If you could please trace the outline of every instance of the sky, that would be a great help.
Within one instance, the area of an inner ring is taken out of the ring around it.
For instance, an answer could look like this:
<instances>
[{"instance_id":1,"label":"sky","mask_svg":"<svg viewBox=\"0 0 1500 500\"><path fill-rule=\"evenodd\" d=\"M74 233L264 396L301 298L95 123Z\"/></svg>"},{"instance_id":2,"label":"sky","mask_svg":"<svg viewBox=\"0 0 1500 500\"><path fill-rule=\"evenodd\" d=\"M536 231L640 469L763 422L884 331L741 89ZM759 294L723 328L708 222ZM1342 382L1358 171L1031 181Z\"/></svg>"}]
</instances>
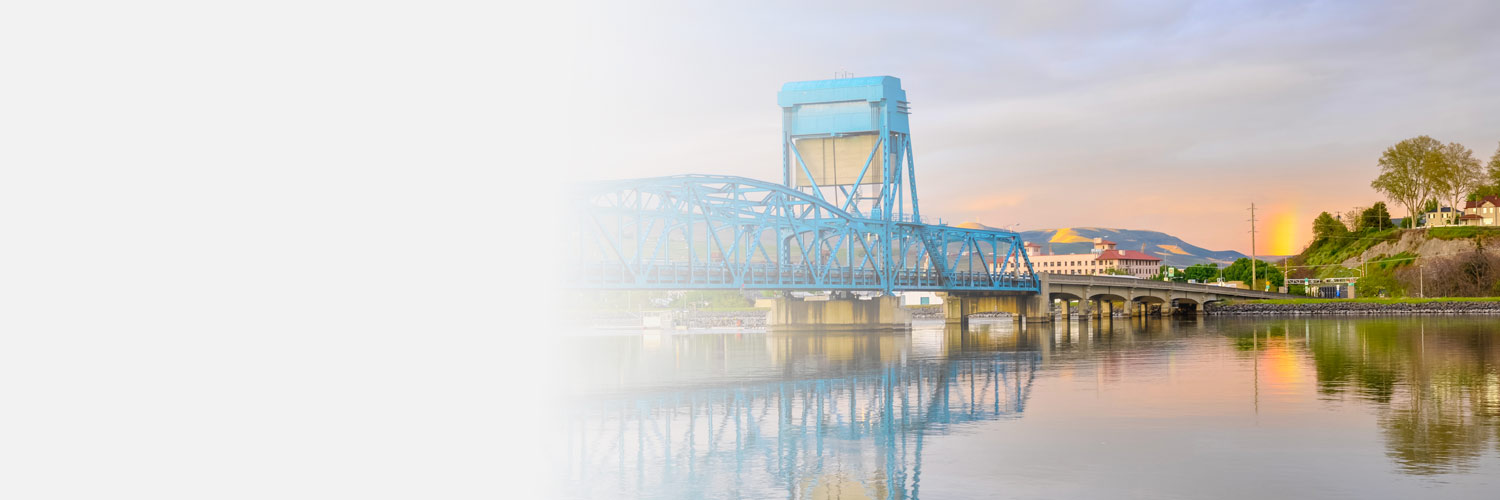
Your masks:
<instances>
[{"instance_id":1,"label":"sky","mask_svg":"<svg viewBox=\"0 0 1500 500\"><path fill-rule=\"evenodd\" d=\"M1468 146L1486 161L1500 143L1500 6L1495 2L1188 1L1076 2L770 2L665 2L580 5L566 15L576 39L562 73L568 142L568 179L622 178L708 172L772 180L780 179L780 114L775 95L784 82L832 78L837 73L898 76L912 103L911 127L923 212L944 219L1032 229L1093 226L1163 231L1209 249L1250 252L1249 206L1256 204L1258 255L1297 253L1310 240L1312 219L1321 211L1342 212L1383 199L1370 186L1383 148L1423 134Z\"/></svg>"}]
</instances>

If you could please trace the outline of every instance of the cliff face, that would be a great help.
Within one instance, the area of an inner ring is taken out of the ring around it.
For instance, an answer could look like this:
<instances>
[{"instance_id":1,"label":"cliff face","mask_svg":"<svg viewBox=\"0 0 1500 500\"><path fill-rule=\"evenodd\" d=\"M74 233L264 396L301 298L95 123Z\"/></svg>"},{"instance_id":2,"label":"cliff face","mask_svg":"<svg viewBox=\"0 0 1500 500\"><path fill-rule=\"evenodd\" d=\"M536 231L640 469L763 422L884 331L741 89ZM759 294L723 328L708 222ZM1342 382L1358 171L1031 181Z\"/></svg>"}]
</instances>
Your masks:
<instances>
[{"instance_id":1,"label":"cliff face","mask_svg":"<svg viewBox=\"0 0 1500 500\"><path fill-rule=\"evenodd\" d=\"M1399 239L1381 242L1370 247L1360 254L1343 261L1342 266L1358 270L1362 262L1376 261L1396 255L1406 253L1425 258L1453 255L1471 252L1481 245L1489 252L1500 252L1500 236L1484 233L1477 234L1471 237L1444 237L1446 232L1440 229L1410 230L1403 231Z\"/></svg>"}]
</instances>

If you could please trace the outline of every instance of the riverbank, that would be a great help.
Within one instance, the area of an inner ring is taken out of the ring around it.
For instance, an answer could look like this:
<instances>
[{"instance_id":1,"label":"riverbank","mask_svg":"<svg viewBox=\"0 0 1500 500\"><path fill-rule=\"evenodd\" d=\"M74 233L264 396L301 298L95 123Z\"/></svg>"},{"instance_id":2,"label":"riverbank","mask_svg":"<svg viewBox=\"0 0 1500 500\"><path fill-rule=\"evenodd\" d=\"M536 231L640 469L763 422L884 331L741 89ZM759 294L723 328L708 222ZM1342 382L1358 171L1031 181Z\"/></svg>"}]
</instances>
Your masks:
<instances>
[{"instance_id":1,"label":"riverbank","mask_svg":"<svg viewBox=\"0 0 1500 500\"><path fill-rule=\"evenodd\" d=\"M1461 298L1395 299L1369 298L1365 299L1287 299L1244 301L1233 301L1226 303L1208 303L1204 309L1208 315L1392 315L1415 314L1467 314L1500 315L1500 298Z\"/></svg>"}]
</instances>

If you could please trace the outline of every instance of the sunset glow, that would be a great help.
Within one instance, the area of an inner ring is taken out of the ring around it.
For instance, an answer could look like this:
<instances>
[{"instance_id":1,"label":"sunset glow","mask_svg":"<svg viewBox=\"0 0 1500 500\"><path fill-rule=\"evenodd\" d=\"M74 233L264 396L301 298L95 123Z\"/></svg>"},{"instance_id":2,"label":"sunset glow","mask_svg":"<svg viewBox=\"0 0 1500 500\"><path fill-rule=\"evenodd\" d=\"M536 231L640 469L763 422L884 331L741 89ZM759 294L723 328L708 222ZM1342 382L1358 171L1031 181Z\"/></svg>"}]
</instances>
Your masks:
<instances>
[{"instance_id":1,"label":"sunset glow","mask_svg":"<svg viewBox=\"0 0 1500 500\"><path fill-rule=\"evenodd\" d=\"M1290 255L1299 252L1305 239L1303 235L1304 226L1309 225L1302 222L1295 211L1287 210L1273 213L1267 220L1266 232L1268 237L1262 250L1270 255Z\"/></svg>"}]
</instances>

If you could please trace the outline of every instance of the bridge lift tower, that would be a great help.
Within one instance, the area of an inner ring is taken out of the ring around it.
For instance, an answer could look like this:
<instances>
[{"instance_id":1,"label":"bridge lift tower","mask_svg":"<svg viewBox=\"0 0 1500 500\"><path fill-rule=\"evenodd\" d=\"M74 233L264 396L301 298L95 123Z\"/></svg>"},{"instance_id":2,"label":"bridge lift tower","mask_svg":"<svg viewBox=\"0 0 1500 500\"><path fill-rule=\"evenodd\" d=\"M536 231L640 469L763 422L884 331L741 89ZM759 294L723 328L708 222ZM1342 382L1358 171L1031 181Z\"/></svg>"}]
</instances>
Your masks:
<instances>
[{"instance_id":1,"label":"bridge lift tower","mask_svg":"<svg viewBox=\"0 0 1500 500\"><path fill-rule=\"evenodd\" d=\"M574 287L604 289L701 289L836 292L836 301L779 301L772 324L902 324L894 293L912 291L961 294L954 317L995 307L1011 307L1047 288L1031 267L1017 232L924 223L918 201L906 94L895 76L878 76L786 83L777 95L783 118L781 183L712 174L591 182L575 187L573 263L565 280ZM848 299L848 292L874 292L876 300Z\"/></svg>"},{"instance_id":2,"label":"bridge lift tower","mask_svg":"<svg viewBox=\"0 0 1500 500\"><path fill-rule=\"evenodd\" d=\"M778 94L778 104L783 108L783 184L830 202L859 217L887 221L920 222L908 116L909 105L899 79L891 76L868 77L786 83Z\"/></svg>"}]
</instances>

